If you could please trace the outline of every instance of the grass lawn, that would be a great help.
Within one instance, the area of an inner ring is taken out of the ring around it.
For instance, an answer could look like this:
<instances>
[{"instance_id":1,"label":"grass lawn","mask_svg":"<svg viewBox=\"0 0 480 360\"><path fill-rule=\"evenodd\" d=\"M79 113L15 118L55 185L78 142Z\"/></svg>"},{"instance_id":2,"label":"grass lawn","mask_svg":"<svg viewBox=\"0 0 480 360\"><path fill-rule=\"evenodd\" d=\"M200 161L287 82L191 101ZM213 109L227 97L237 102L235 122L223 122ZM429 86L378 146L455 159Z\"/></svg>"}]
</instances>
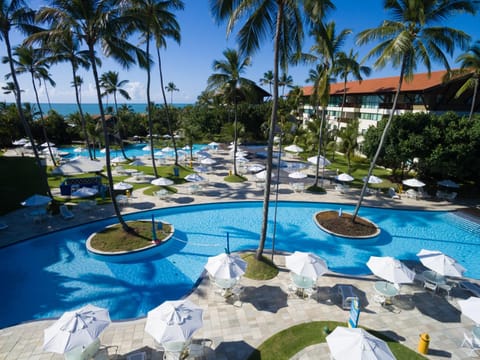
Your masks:
<instances>
[{"instance_id":1,"label":"grass lawn","mask_svg":"<svg viewBox=\"0 0 480 360\"><path fill-rule=\"evenodd\" d=\"M276 277L279 271L275 264L269 259L262 255L262 260L260 261L257 260L254 253L246 253L240 257L248 263L246 271L244 275L245 277L256 280L267 280Z\"/></svg>"},{"instance_id":2,"label":"grass lawn","mask_svg":"<svg viewBox=\"0 0 480 360\"><path fill-rule=\"evenodd\" d=\"M346 326L346 323L342 323L333 321L315 321L294 326L284 330L274 335L268 339L257 348L249 358L249 360L288 360L301 350L311 345L322 343L326 341L325 339L328 334L324 333L326 328L331 332L338 326ZM365 329L375 336L387 342L390 349L397 359L402 360L409 360L426 359L426 358L397 342L377 332Z\"/></svg>"}]
</instances>

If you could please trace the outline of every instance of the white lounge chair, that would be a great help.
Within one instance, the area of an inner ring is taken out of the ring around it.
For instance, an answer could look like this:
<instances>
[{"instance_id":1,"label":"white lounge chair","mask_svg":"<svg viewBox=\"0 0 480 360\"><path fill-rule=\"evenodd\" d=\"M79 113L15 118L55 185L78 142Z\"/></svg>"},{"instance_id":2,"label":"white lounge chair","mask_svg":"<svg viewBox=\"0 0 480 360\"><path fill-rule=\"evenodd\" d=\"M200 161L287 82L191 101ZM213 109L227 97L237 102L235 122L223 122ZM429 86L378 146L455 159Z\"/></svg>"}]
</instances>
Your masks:
<instances>
[{"instance_id":1,"label":"white lounge chair","mask_svg":"<svg viewBox=\"0 0 480 360\"><path fill-rule=\"evenodd\" d=\"M470 356L475 355L476 351L480 351L480 343L476 340L477 339L473 336L468 335L470 334L464 333L464 339L460 347L468 347L470 350Z\"/></svg>"},{"instance_id":2,"label":"white lounge chair","mask_svg":"<svg viewBox=\"0 0 480 360\"><path fill-rule=\"evenodd\" d=\"M70 211L66 205L60 205L59 210L62 217L66 220L74 218L74 214Z\"/></svg>"},{"instance_id":3,"label":"white lounge chair","mask_svg":"<svg viewBox=\"0 0 480 360\"><path fill-rule=\"evenodd\" d=\"M393 199L399 199L401 198L399 194L397 193L396 192L394 188L392 187L391 186L388 190L388 196Z\"/></svg>"}]
</instances>

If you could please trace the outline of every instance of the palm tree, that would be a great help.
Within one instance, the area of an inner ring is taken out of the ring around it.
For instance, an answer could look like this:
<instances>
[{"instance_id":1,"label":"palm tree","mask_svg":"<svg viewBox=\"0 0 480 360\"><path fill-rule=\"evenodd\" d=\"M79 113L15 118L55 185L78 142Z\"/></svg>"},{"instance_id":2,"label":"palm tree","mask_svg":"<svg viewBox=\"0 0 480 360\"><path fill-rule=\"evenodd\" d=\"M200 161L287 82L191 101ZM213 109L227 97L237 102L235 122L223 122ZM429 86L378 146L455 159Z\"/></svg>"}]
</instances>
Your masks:
<instances>
[{"instance_id":1,"label":"palm tree","mask_svg":"<svg viewBox=\"0 0 480 360\"><path fill-rule=\"evenodd\" d=\"M348 168L347 172L350 173L351 171L351 157L354 155L355 151L358 147L358 135L359 121L358 119L354 119L344 128L341 129L338 134L341 140L340 149L344 153L347 160L347 164Z\"/></svg>"},{"instance_id":2,"label":"palm tree","mask_svg":"<svg viewBox=\"0 0 480 360\"><path fill-rule=\"evenodd\" d=\"M124 89L122 89L130 80L125 80L119 81L119 73L115 71L109 71L102 74L100 78L100 85L104 90L101 96L106 96L110 94L113 94L115 110L116 118L117 116L116 131L116 135L118 138L123 157L129 160L125 152L123 143L122 130L122 122L118 110L117 91L124 99L130 100L131 98L128 92Z\"/></svg>"},{"instance_id":3,"label":"palm tree","mask_svg":"<svg viewBox=\"0 0 480 360\"><path fill-rule=\"evenodd\" d=\"M476 43L472 46L471 46L467 52L460 55L455 61L461 63L461 68L458 70L453 70L451 76L459 75L463 74L467 72L471 74L465 82L460 88L457 92L455 96L456 98L460 97L463 93L472 88L473 88L472 102L469 115L469 120L472 120L476 102L477 102L477 97L479 84L480 74L480 41L476 41Z\"/></svg>"},{"instance_id":4,"label":"palm tree","mask_svg":"<svg viewBox=\"0 0 480 360\"><path fill-rule=\"evenodd\" d=\"M173 103L173 94L175 91L179 91L179 90L173 82L169 82L165 88L166 91L169 92L170 92L171 101L170 102L171 107Z\"/></svg>"},{"instance_id":5,"label":"palm tree","mask_svg":"<svg viewBox=\"0 0 480 360\"><path fill-rule=\"evenodd\" d=\"M29 46L17 46L14 51L14 55L17 59L12 59L16 67L15 70L16 74L21 74L30 73L32 85L35 95L37 105L39 110L41 126L45 143L46 143L53 166L56 166L56 162L50 144L45 125L45 121L43 111L40 102L36 82L37 79L40 85L42 80L48 80L54 87L55 83L48 72L48 66L46 63L48 60L41 49L34 49ZM3 63L8 62L8 59L4 58L2 61ZM12 74L7 74L5 78L9 78Z\"/></svg>"},{"instance_id":6,"label":"palm tree","mask_svg":"<svg viewBox=\"0 0 480 360\"><path fill-rule=\"evenodd\" d=\"M243 56L233 49L226 49L223 53L225 60L215 60L213 64L213 68L216 73L212 74L208 79L208 83L207 90L217 90L227 102L233 103L234 109L234 134L233 165L234 175L238 177L236 162L238 135L237 122L238 124L237 111L237 107L239 99L246 98L251 92L256 83L240 75L245 72L247 67L251 65L251 60L249 56Z\"/></svg>"},{"instance_id":7,"label":"palm tree","mask_svg":"<svg viewBox=\"0 0 480 360\"><path fill-rule=\"evenodd\" d=\"M345 41L347 36L351 33L351 29L345 29L337 34L335 22L332 21L326 24L320 23L313 27L310 33L316 41L312 45L308 54L303 54L302 58L304 61L317 63L317 68L315 72L311 72L310 79L314 84L314 92L311 96L315 96L314 101L315 109L318 103L322 108L319 136L318 157L320 156L323 143L323 136L322 132L325 119L325 110L328 105L330 93L330 88L331 78L335 70L337 57ZM319 172L319 163L317 160L315 182L314 186L318 186Z\"/></svg>"},{"instance_id":8,"label":"palm tree","mask_svg":"<svg viewBox=\"0 0 480 360\"><path fill-rule=\"evenodd\" d=\"M346 102L347 84L348 76L351 75L357 80L361 82L363 79L362 74L369 76L371 72L371 67L361 65L357 60L358 56L358 52L355 52L351 49L349 53L341 52L338 53L336 59L336 64L334 68L334 74L339 76L343 81L343 95L340 114L340 117L337 118L337 134L340 129L340 120L343 119L344 106ZM336 142L337 136L335 136L334 143L334 147L336 146ZM335 148L332 155L333 160L335 156Z\"/></svg>"},{"instance_id":9,"label":"palm tree","mask_svg":"<svg viewBox=\"0 0 480 360\"><path fill-rule=\"evenodd\" d=\"M238 34L239 47L247 54L251 54L258 50L263 39L270 41L273 34L273 72L274 76L273 87L272 105L268 137L265 186L263 208L262 227L256 257L259 261L263 253L267 234L271 179L273 160L273 141L276 129L279 98L278 94L279 80L279 66L285 71L293 53L300 53L304 34L303 27L303 20L301 16L300 5L302 5L310 23L314 20L320 21L324 15L327 9L335 7L330 0L317 1L313 0L294 1L290 0L267 0L253 1L247 0L243 1L233 0L210 0L212 15L219 21L228 20L227 34L230 34L239 21L246 19Z\"/></svg>"},{"instance_id":10,"label":"palm tree","mask_svg":"<svg viewBox=\"0 0 480 360\"><path fill-rule=\"evenodd\" d=\"M161 88L165 104L166 100L163 82L163 75L161 67L160 47L165 47L167 38L171 38L178 43L180 43L180 27L174 15L170 10L183 9L183 2L179 0L169 0L165 1L155 0L134 0L132 8L127 11L133 20L137 29L141 33L142 39L146 47L146 58L149 60L140 64L147 72L147 115L149 127L151 156L155 177L159 177L155 164L153 140L153 118L152 120L153 105L150 94L151 78L151 73L150 50L151 40L155 39L160 77ZM170 135L172 139L175 152L175 164L178 164L178 155L176 149L176 145L168 110L168 106L166 106L166 117Z\"/></svg>"},{"instance_id":11,"label":"palm tree","mask_svg":"<svg viewBox=\"0 0 480 360\"><path fill-rule=\"evenodd\" d=\"M10 1L1 1L0 6L0 38L5 44L12 81L13 87L13 92L19 117L24 129L25 133L32 145L34 145L34 139L29 125L26 118L22 107L21 90L16 76L11 44L10 37L10 31L15 28L24 33L29 29L29 25L33 23L35 14L33 10L29 8L23 0L12 0ZM37 150L35 146L32 146L35 158L39 167L43 169L43 166ZM48 194L51 195L50 190L47 183ZM45 178L45 182L47 182L46 177Z\"/></svg>"},{"instance_id":12,"label":"palm tree","mask_svg":"<svg viewBox=\"0 0 480 360\"><path fill-rule=\"evenodd\" d=\"M273 73L270 69L269 71L265 72L263 76L259 81L261 85L265 85L269 87L269 91L271 95L272 91L272 88L274 77Z\"/></svg>"},{"instance_id":13,"label":"palm tree","mask_svg":"<svg viewBox=\"0 0 480 360\"><path fill-rule=\"evenodd\" d=\"M122 2L115 0L52 0L52 6L40 9L37 15L37 20L50 24L50 37L54 40L57 36L60 40L66 28L72 31L73 38L86 45L90 64L93 74L105 144L105 156L109 188L115 213L124 231L132 231L121 215L120 209L114 195L113 182L110 159L110 142L101 93L100 83L97 66L96 47L100 42L105 54L114 57L122 66L127 67L135 61L135 54L141 61L145 61L143 52L125 40L131 30L129 21L122 16Z\"/></svg>"},{"instance_id":14,"label":"palm tree","mask_svg":"<svg viewBox=\"0 0 480 360\"><path fill-rule=\"evenodd\" d=\"M384 9L391 14L393 20L385 20L379 27L365 30L357 35L357 45L363 45L371 41L381 41L367 54L367 58L378 56L374 64L374 68L383 68L389 61L395 67L400 67L399 81L394 98L392 108L387 122L384 129L376 152L371 162L368 173L367 178L371 176L378 157L382 149L391 123L393 118L403 81L410 81L413 77L414 72L419 64L423 63L430 74L432 60L440 62L447 70L450 68L444 51L451 56L457 44L462 50L467 47L470 37L462 31L448 27L440 26L434 26L458 13L465 13L476 14L476 2L472 0L446 0L442 1L420 0L416 1L398 0L384 0ZM364 182L352 219L355 220L364 197L368 183Z\"/></svg>"},{"instance_id":15,"label":"palm tree","mask_svg":"<svg viewBox=\"0 0 480 360\"><path fill-rule=\"evenodd\" d=\"M285 95L285 88L287 87L292 88L293 82L293 78L289 75L288 75L284 72L280 78L279 79L279 86L282 87L282 97L286 96Z\"/></svg>"}]
</instances>

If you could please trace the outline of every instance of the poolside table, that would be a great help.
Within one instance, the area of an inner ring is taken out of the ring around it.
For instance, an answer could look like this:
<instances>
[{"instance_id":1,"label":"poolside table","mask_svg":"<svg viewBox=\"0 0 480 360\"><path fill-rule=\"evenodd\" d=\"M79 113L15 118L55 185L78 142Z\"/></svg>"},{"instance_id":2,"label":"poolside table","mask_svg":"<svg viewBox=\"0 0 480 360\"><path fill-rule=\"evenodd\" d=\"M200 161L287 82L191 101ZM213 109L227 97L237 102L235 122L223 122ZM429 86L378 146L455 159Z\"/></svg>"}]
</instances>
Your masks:
<instances>
[{"instance_id":1,"label":"poolside table","mask_svg":"<svg viewBox=\"0 0 480 360\"><path fill-rule=\"evenodd\" d=\"M297 288L301 290L301 294L303 299L305 296L305 290L308 289L312 289L314 285L315 281L311 278L303 276L297 274L292 272L291 275L292 280L294 284Z\"/></svg>"},{"instance_id":2,"label":"poolside table","mask_svg":"<svg viewBox=\"0 0 480 360\"><path fill-rule=\"evenodd\" d=\"M445 276L442 275L437 273L437 272L431 270L427 270L422 273L424 280L434 284L438 286L447 284Z\"/></svg>"},{"instance_id":3,"label":"poolside table","mask_svg":"<svg viewBox=\"0 0 480 360\"><path fill-rule=\"evenodd\" d=\"M390 303L392 298L398 295L399 291L392 283L385 281L378 281L374 283L374 288L377 293L385 298L385 302L383 303Z\"/></svg>"}]
</instances>

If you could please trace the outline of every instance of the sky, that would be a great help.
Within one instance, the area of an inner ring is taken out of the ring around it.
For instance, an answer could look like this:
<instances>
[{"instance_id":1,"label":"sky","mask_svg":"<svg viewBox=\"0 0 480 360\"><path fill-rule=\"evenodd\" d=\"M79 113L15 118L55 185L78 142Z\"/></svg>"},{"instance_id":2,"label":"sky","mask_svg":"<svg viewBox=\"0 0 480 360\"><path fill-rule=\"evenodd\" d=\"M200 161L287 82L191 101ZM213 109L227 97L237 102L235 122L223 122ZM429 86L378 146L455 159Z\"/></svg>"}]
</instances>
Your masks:
<instances>
[{"instance_id":1,"label":"sky","mask_svg":"<svg viewBox=\"0 0 480 360\"><path fill-rule=\"evenodd\" d=\"M164 85L173 82L180 91L173 92L173 103L195 103L197 98L206 87L208 78L213 72L212 65L215 60L224 60L223 52L228 48L237 49L235 41L236 29L228 39L225 24L216 24L210 13L208 0L184 0L185 9L175 13L181 29L181 45L169 40L166 49L161 50ZM355 37L358 32L370 28L378 27L383 19L388 19L388 14L384 11L381 0L335 0L336 9L329 14L326 21L335 21L337 33L344 29L351 29L352 33L348 38L343 50L348 53L352 49L359 52L359 60L363 59L374 44L359 47L355 43ZM102 57L102 66L99 70L100 74L109 71L119 71L119 80L129 80L125 88L131 97L130 102L120 98L119 103L146 103L146 72L134 66L126 70L110 59ZM52 103L75 103L74 91L71 85L71 68L66 64L51 66L50 72L56 83L55 88L49 87L47 91ZM271 40L267 40L262 43L261 50L252 55L251 66L241 75L258 83L266 71L273 70L273 45ZM470 35L473 41L480 40L479 14L475 17L468 15L456 16L442 24L464 31ZM82 89L82 103L96 103L96 96L92 74L83 71L80 75L84 81ZM309 85L306 81L311 65L302 65L289 68L288 73L293 79L294 85L302 86ZM23 91L22 100L28 102L36 102L30 77L22 74L19 79ZM151 94L153 102L162 102L162 98L157 65L153 65ZM398 76L399 69L386 68L373 70L370 78L390 76ZM4 75L9 72L8 66L0 63L0 86L4 86L6 82ZM26 1L30 7L36 10L47 3L41 0ZM14 102L13 95L5 95L2 90L0 94L0 101ZM11 40L14 46L19 44L22 37L14 33ZM41 102L47 102L44 86L39 89ZM450 60L450 66L455 67L455 60L462 51L458 50ZM2 57L6 52L4 43L0 41L0 53ZM307 40L304 47L306 53L309 49L312 42ZM442 70L440 64L433 64L432 70ZM372 66L373 60L365 62L367 66ZM168 102L171 94L167 93Z\"/></svg>"}]
</instances>

